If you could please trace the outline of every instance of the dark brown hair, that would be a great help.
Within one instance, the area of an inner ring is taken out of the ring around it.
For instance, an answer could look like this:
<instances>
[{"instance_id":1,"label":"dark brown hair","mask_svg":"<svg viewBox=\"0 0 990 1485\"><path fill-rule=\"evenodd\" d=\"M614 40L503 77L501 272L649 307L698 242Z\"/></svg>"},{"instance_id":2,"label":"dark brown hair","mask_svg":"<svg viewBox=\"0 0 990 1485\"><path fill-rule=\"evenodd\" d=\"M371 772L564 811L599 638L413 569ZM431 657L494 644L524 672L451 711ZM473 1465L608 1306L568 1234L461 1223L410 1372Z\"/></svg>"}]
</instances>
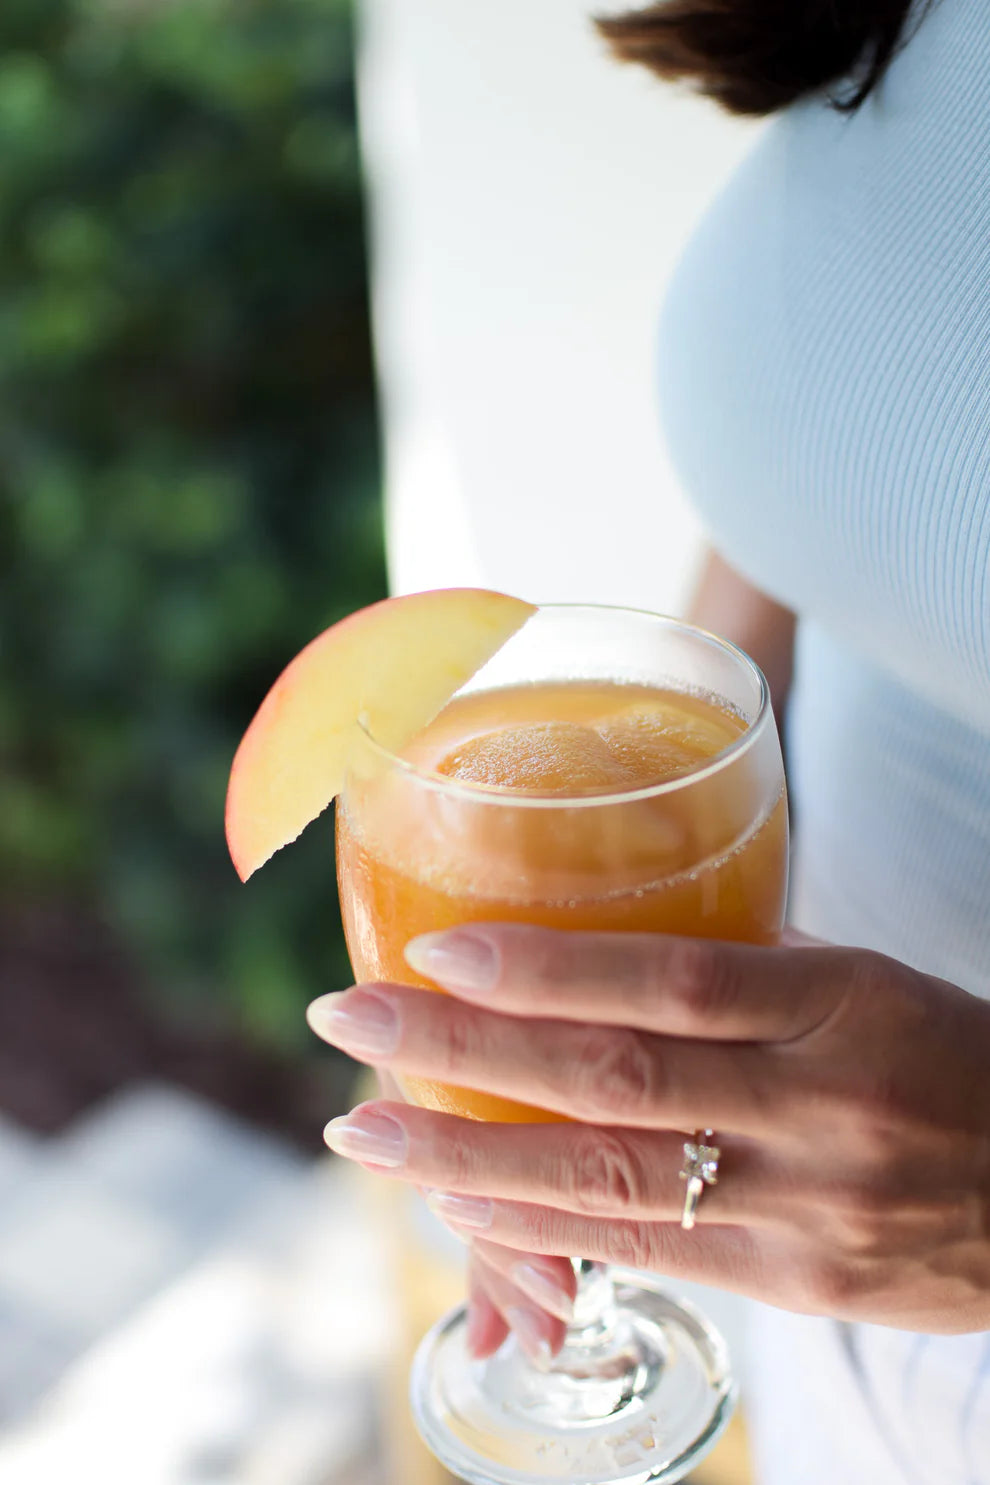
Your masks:
<instances>
[{"instance_id":1,"label":"dark brown hair","mask_svg":"<svg viewBox=\"0 0 990 1485\"><path fill-rule=\"evenodd\" d=\"M734 114L766 115L828 84L842 82L842 88L830 99L836 108L852 112L875 87L898 46L912 0L666 0L639 10L595 22L619 59L643 64L663 79L687 81Z\"/></svg>"}]
</instances>

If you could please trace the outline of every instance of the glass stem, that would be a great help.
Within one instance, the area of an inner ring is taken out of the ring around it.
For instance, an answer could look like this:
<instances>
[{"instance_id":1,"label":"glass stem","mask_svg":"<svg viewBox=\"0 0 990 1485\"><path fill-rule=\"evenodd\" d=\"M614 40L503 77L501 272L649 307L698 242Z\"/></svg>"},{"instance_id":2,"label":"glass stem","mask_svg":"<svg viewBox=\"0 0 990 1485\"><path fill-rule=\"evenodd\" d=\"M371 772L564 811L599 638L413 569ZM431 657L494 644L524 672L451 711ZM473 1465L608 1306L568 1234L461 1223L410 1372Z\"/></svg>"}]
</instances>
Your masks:
<instances>
[{"instance_id":1,"label":"glass stem","mask_svg":"<svg viewBox=\"0 0 990 1485\"><path fill-rule=\"evenodd\" d=\"M617 1312L613 1285L607 1268L599 1263L581 1259L572 1259L577 1282L574 1316L567 1333L567 1345L588 1348L609 1347L616 1339Z\"/></svg>"},{"instance_id":2,"label":"glass stem","mask_svg":"<svg viewBox=\"0 0 990 1485\"><path fill-rule=\"evenodd\" d=\"M577 1415L607 1416L623 1405L651 1378L662 1359L660 1347L652 1343L644 1345L629 1314L623 1314L617 1301L610 1273L604 1265L586 1260L573 1260L577 1283L574 1319L568 1327L563 1346L549 1369L558 1381L568 1388L569 1408L573 1405Z\"/></svg>"}]
</instances>

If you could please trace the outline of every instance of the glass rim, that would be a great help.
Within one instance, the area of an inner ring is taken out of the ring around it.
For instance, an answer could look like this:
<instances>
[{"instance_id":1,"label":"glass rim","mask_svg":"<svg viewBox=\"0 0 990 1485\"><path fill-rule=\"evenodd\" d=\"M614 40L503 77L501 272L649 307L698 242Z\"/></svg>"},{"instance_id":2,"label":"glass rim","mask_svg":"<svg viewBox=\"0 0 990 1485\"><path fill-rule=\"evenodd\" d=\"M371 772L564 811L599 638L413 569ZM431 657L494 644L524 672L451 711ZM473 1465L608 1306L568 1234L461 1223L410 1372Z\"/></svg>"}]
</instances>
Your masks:
<instances>
[{"instance_id":1,"label":"glass rim","mask_svg":"<svg viewBox=\"0 0 990 1485\"><path fill-rule=\"evenodd\" d=\"M456 779L403 758L373 735L361 716L355 724L366 743L385 762L424 787L447 797L466 799L474 803L499 804L516 808L568 809L637 803L682 791L720 773L753 747L773 716L769 686L761 668L746 651L728 639L683 619L626 606L582 603L550 603L537 606L537 614L568 612L605 613L647 620L694 636L729 654L756 681L760 692L756 715L741 734L702 766L654 784L626 790L590 790L577 794L540 794L503 785L493 785Z\"/></svg>"}]
</instances>

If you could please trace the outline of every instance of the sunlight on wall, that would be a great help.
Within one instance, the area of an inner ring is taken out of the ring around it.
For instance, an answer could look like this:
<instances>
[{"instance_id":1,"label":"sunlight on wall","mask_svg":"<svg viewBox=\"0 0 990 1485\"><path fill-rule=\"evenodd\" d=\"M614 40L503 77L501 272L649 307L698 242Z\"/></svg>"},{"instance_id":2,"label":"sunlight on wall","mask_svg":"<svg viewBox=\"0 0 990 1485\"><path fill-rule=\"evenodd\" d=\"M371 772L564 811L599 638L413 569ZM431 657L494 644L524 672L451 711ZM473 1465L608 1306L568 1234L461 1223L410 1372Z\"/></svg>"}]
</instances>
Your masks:
<instances>
[{"instance_id":1,"label":"sunlight on wall","mask_svg":"<svg viewBox=\"0 0 990 1485\"><path fill-rule=\"evenodd\" d=\"M609 61L590 26L588 0L499 0L499 5L465 5L462 0L364 0L360 102L372 207L376 333L385 420L390 571L395 590L481 581L540 601L593 600L677 611L687 598L699 546L699 530L661 448L653 382L655 325L667 278L699 213L753 137L753 127L730 120L708 105Z\"/></svg>"}]
</instances>

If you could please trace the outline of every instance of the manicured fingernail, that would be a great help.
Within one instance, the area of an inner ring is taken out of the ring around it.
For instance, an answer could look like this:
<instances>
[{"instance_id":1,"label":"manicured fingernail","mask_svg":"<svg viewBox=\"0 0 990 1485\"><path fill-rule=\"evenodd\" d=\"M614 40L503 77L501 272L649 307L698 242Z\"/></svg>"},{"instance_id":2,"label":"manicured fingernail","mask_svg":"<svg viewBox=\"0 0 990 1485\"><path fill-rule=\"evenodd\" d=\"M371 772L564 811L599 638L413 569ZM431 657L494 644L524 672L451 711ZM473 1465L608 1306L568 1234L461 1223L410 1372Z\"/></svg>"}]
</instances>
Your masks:
<instances>
[{"instance_id":1,"label":"manicured fingernail","mask_svg":"<svg viewBox=\"0 0 990 1485\"><path fill-rule=\"evenodd\" d=\"M359 1108L344 1116L336 1118L328 1123L324 1131L325 1142L335 1153L358 1162L394 1169L402 1167L406 1162L408 1150L408 1139L405 1131L398 1121L376 1111Z\"/></svg>"},{"instance_id":2,"label":"manicured fingernail","mask_svg":"<svg viewBox=\"0 0 990 1485\"><path fill-rule=\"evenodd\" d=\"M325 995L310 1005L306 1017L314 1031L325 1040L361 1058L388 1056L396 1051L399 1043L399 1023L395 1007L382 996L365 991L353 990Z\"/></svg>"},{"instance_id":3,"label":"manicured fingernail","mask_svg":"<svg viewBox=\"0 0 990 1485\"><path fill-rule=\"evenodd\" d=\"M456 929L447 932L422 934L405 945L405 958L413 970L447 988L485 995L494 990L498 974L498 957L494 946L486 939L465 930Z\"/></svg>"},{"instance_id":4,"label":"manicured fingernail","mask_svg":"<svg viewBox=\"0 0 990 1485\"><path fill-rule=\"evenodd\" d=\"M505 1310L505 1317L528 1359L542 1369L548 1368L552 1362L553 1356L551 1345L542 1331L539 1319L530 1311L523 1308L509 1307Z\"/></svg>"},{"instance_id":5,"label":"manicured fingernail","mask_svg":"<svg viewBox=\"0 0 990 1485\"><path fill-rule=\"evenodd\" d=\"M520 1290L542 1308L568 1324L574 1318L574 1303L571 1297L548 1272L531 1263L517 1263L509 1270L509 1277Z\"/></svg>"},{"instance_id":6,"label":"manicured fingernail","mask_svg":"<svg viewBox=\"0 0 990 1485\"><path fill-rule=\"evenodd\" d=\"M427 1195L427 1204L438 1217L457 1226L478 1230L490 1228L493 1218L493 1207L491 1201L486 1199L433 1191Z\"/></svg>"}]
</instances>

